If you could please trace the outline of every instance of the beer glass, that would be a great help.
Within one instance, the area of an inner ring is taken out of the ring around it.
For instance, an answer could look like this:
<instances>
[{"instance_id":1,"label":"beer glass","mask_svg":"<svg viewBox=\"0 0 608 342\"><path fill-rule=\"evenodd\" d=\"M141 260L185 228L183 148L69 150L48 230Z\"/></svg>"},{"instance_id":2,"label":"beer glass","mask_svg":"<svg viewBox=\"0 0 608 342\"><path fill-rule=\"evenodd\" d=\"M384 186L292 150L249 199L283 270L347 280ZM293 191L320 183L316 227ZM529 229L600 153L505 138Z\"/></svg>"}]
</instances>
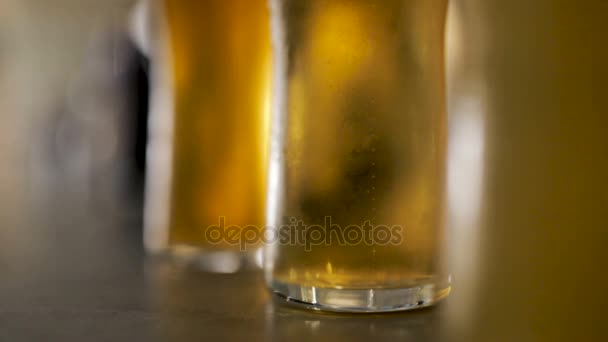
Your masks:
<instances>
[{"instance_id":1,"label":"beer glass","mask_svg":"<svg viewBox=\"0 0 608 342\"><path fill-rule=\"evenodd\" d=\"M215 0L209 1L165 0L156 2L157 23L160 28L154 56L153 93L149 171L146 210L146 247L153 251L174 251L176 255L194 257L206 265L217 258L197 258L212 254L221 258L233 254L239 257L222 261L228 271L241 263L241 256L250 256L261 244L259 239L244 247L236 238L230 243L218 235L226 227L250 227L260 233L264 224L269 113L269 96L271 62L268 6L265 0ZM212 240L206 231L213 226L221 228Z\"/></svg>"},{"instance_id":2,"label":"beer glass","mask_svg":"<svg viewBox=\"0 0 608 342\"><path fill-rule=\"evenodd\" d=\"M448 295L450 287L441 257L445 233L443 228L445 181L446 122L444 60L444 33L447 0L270 0L275 70L273 113L268 208L269 241L265 254L266 279L270 289L290 300L323 310L355 312L397 311L429 306Z\"/></svg>"}]
</instances>

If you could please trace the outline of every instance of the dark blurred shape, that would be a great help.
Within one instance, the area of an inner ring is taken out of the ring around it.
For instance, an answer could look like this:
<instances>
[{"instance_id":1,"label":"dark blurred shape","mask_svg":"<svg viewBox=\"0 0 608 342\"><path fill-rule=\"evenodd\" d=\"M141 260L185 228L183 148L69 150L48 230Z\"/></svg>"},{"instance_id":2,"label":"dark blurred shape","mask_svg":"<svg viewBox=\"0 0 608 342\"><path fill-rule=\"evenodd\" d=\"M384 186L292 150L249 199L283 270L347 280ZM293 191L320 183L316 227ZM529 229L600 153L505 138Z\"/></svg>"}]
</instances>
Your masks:
<instances>
[{"instance_id":1,"label":"dark blurred shape","mask_svg":"<svg viewBox=\"0 0 608 342\"><path fill-rule=\"evenodd\" d=\"M83 65L70 80L65 105L58 108L42 128L46 132L39 138L40 157L47 160L47 164L37 172L52 188L70 182L78 196L88 202L88 210L94 213L141 217L140 205L145 177L149 81L148 76L148 60L136 47L125 31L110 27L94 36L85 54Z\"/></svg>"},{"instance_id":2,"label":"dark blurred shape","mask_svg":"<svg viewBox=\"0 0 608 342\"><path fill-rule=\"evenodd\" d=\"M123 32L108 35L107 43L99 46L105 50L101 53L106 55L104 70L97 70L98 74L105 73L109 76L106 80L98 79L100 88L113 89L113 94L118 102L124 101L123 113L122 113L125 126L125 135L126 157L130 165L128 169L133 173L133 180L137 182L143 181L145 169L147 134L148 105L149 97L149 79L148 75L149 61L136 46L130 36ZM97 71L91 70L90 75L94 75ZM95 51L93 51L90 58L94 58Z\"/></svg>"},{"instance_id":3,"label":"dark blurred shape","mask_svg":"<svg viewBox=\"0 0 608 342\"><path fill-rule=\"evenodd\" d=\"M133 172L133 181L137 183L143 182L145 178L146 158L146 151L148 131L149 83L149 60L130 40L126 42L127 50L131 52L126 64L126 69L124 75L124 83L126 92L126 96L129 100L130 114L131 118L129 127L130 135L129 144L131 148L130 154L132 163L131 168Z\"/></svg>"},{"instance_id":4,"label":"dark blurred shape","mask_svg":"<svg viewBox=\"0 0 608 342\"><path fill-rule=\"evenodd\" d=\"M146 151L148 131L147 127L148 119L149 83L149 79L147 71L149 62L147 58L142 54L138 52L137 58L134 64L135 68L135 80L132 88L136 93L134 97L136 101L135 120L133 132L135 137L133 146L134 150L135 170L139 172L139 177L141 180L145 179L146 155Z\"/></svg>"}]
</instances>

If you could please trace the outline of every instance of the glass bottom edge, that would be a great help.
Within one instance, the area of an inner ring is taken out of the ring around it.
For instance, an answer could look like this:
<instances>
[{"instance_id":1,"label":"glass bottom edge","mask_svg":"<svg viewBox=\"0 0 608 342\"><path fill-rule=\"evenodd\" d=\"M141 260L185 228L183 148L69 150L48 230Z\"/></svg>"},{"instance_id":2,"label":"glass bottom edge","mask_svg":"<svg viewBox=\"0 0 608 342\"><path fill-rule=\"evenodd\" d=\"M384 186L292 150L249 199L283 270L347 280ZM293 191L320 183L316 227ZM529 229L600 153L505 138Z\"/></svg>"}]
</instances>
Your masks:
<instances>
[{"instance_id":1,"label":"glass bottom edge","mask_svg":"<svg viewBox=\"0 0 608 342\"><path fill-rule=\"evenodd\" d=\"M221 250L209 249L194 246L182 245L174 245L157 252L149 253L153 258L170 262L175 265L190 268L199 271L209 273L222 273L227 274L241 272L251 271L260 269L262 264L262 253L261 249L249 251Z\"/></svg>"},{"instance_id":2,"label":"glass bottom edge","mask_svg":"<svg viewBox=\"0 0 608 342\"><path fill-rule=\"evenodd\" d=\"M448 284L427 284L403 288L340 289L336 288L327 288L294 284L274 280L269 283L269 290L289 304L312 310L347 313L374 313L408 311L432 306L444 299L449 295L452 287Z\"/></svg>"}]
</instances>

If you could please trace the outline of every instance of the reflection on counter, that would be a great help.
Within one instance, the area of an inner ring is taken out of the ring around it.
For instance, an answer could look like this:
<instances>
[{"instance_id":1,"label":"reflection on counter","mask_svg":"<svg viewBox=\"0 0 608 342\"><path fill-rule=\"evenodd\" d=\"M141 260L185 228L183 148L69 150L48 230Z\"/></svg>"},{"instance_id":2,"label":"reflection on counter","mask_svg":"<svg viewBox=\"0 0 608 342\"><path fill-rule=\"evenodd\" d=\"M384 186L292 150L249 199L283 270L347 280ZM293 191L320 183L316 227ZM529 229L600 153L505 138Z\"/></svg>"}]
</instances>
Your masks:
<instances>
[{"instance_id":1,"label":"reflection on counter","mask_svg":"<svg viewBox=\"0 0 608 342\"><path fill-rule=\"evenodd\" d=\"M437 341L441 329L442 306L403 313L383 314L341 314L323 313L286 304L284 300L269 293L265 288L261 274L254 272L243 272L229 275L221 274L201 273L191 268L183 268L150 259L146 262L146 276L149 299L152 310L160 313L153 332L163 340L177 340L201 338L224 338L228 336L233 339L280 341L333 341L345 338L356 341L391 341L407 339L418 341ZM239 326L229 331L231 323Z\"/></svg>"},{"instance_id":2,"label":"reflection on counter","mask_svg":"<svg viewBox=\"0 0 608 342\"><path fill-rule=\"evenodd\" d=\"M269 340L278 341L308 341L312 339L316 341L335 341L343 339L344 335L349 335L349 340L362 341L376 340L381 341L411 340L420 341L436 341L440 335L441 304L437 307L421 309L403 313L379 314L349 314L322 313L287 305L282 298L274 297L266 304L266 329Z\"/></svg>"}]
</instances>

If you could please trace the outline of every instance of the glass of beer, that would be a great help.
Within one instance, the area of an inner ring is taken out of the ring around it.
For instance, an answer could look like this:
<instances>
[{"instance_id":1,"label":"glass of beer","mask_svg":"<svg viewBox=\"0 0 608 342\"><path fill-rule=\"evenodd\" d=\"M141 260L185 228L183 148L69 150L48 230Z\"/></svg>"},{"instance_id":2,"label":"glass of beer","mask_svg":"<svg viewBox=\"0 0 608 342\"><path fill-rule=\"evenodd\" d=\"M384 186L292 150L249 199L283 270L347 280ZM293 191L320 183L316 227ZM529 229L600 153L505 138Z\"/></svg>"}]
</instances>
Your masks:
<instances>
[{"instance_id":1,"label":"glass of beer","mask_svg":"<svg viewBox=\"0 0 608 342\"><path fill-rule=\"evenodd\" d=\"M266 280L271 289L288 300L322 310L354 312L398 311L429 306L448 295L450 287L442 259L445 232L443 227L446 163L446 116L444 50L444 32L447 0L270 0L275 68L271 149L269 168L268 226L276 234L267 234L270 240L265 251Z\"/></svg>"},{"instance_id":2,"label":"glass of beer","mask_svg":"<svg viewBox=\"0 0 608 342\"><path fill-rule=\"evenodd\" d=\"M153 55L152 94L146 210L145 244L149 251L171 251L175 255L197 260L204 267L229 272L244 265L258 251L261 257L260 240L249 239L250 244L244 247L240 239L229 240L217 235L229 226L237 229L237 235L247 226L259 235L264 225L270 90L272 61L270 43L269 12L266 0L216 0L202 1L180 0L163 0L154 2L158 32ZM218 228L215 235L208 235L210 227Z\"/></svg>"}]
</instances>

